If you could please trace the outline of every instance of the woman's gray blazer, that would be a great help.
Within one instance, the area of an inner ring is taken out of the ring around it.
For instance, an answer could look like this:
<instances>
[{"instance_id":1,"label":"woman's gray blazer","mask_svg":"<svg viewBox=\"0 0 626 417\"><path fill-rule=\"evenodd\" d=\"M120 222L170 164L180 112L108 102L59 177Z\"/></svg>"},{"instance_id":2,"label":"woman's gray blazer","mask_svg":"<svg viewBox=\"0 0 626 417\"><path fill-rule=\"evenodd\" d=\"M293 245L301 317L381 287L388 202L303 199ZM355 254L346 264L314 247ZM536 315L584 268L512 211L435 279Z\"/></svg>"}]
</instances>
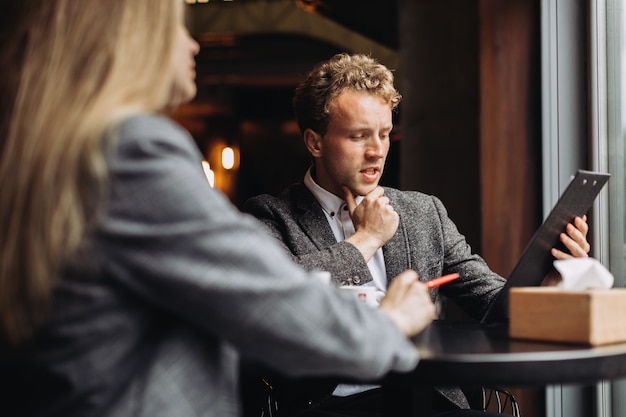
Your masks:
<instances>
[{"instance_id":1,"label":"woman's gray blazer","mask_svg":"<svg viewBox=\"0 0 626 417\"><path fill-rule=\"evenodd\" d=\"M110 186L88 238L75 258L66 264L56 288L52 313L31 344L12 357L0 348L0 387L3 415L11 416L230 417L239 415L238 370L239 354L274 366L293 376L332 374L354 378L377 378L389 371L407 371L417 366L417 351L385 315L345 296L331 286L318 283L288 257L276 241L263 231L263 226L252 217L241 213L220 193L210 188L201 167L201 156L190 136L168 119L154 115L140 115L124 121L111 137Z\"/></svg>"}]
</instances>

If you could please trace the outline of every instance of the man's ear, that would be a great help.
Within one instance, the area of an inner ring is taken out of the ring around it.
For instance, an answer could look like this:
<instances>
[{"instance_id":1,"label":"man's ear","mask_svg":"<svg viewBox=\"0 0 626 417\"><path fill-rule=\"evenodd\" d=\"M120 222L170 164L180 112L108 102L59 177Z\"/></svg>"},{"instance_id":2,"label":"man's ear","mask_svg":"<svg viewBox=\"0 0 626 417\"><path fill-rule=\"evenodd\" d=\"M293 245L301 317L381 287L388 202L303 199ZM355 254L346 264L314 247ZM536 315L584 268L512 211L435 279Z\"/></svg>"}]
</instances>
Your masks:
<instances>
[{"instance_id":1,"label":"man's ear","mask_svg":"<svg viewBox=\"0 0 626 417\"><path fill-rule=\"evenodd\" d=\"M322 149L321 141L322 137L310 128L305 130L303 136L305 145L309 153L313 157L320 157Z\"/></svg>"}]
</instances>

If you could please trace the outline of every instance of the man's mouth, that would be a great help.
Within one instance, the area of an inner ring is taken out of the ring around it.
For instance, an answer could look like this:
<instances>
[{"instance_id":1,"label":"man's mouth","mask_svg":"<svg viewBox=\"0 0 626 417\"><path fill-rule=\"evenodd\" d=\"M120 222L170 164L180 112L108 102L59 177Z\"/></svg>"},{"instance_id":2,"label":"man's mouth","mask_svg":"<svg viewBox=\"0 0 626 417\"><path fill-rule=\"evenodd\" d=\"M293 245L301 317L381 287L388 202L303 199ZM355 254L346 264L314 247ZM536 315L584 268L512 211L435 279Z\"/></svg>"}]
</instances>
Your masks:
<instances>
[{"instance_id":1,"label":"man's mouth","mask_svg":"<svg viewBox=\"0 0 626 417\"><path fill-rule=\"evenodd\" d=\"M375 175L380 170L377 168L370 168L359 171L367 175Z\"/></svg>"}]
</instances>

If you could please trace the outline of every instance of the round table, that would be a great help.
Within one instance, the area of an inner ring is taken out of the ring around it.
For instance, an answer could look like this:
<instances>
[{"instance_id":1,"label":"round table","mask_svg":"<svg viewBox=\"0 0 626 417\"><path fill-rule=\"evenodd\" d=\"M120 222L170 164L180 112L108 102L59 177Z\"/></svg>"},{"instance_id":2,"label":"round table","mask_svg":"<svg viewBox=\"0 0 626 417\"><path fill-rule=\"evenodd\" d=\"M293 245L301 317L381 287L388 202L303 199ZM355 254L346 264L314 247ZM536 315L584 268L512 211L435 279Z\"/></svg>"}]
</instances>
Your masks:
<instances>
[{"instance_id":1,"label":"round table","mask_svg":"<svg viewBox=\"0 0 626 417\"><path fill-rule=\"evenodd\" d=\"M384 407L390 415L424 415L424 410L430 407L428 395L423 395L425 386L458 386L462 385L515 386L543 386L555 384L574 384L589 383L626 377L626 343L591 346L509 339L506 324L483 325L473 322L455 322L435 321L413 341L420 353L420 362L414 370L408 373L388 375L382 382L383 389L387 394Z\"/></svg>"}]
</instances>

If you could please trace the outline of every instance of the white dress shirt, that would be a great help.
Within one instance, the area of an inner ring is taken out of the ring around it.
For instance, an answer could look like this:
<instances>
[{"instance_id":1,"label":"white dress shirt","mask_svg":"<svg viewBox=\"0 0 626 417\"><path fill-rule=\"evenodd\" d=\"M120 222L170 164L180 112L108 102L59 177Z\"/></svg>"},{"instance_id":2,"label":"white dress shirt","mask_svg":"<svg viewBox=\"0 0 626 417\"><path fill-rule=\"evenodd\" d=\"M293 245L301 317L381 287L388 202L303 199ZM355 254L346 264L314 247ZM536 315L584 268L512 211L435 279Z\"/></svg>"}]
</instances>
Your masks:
<instances>
[{"instance_id":1,"label":"white dress shirt","mask_svg":"<svg viewBox=\"0 0 626 417\"><path fill-rule=\"evenodd\" d=\"M337 241L341 242L355 233L355 229L349 214L348 208L344 200L319 186L313 179L311 175L311 168L306 173L304 183L320 204ZM379 299L385 294L388 282L386 275L386 271L382 249L380 247L367 263L367 265L373 278L373 282L364 285L375 285L379 294ZM356 203L358 204L363 200L364 196L355 196Z\"/></svg>"},{"instance_id":2,"label":"white dress shirt","mask_svg":"<svg viewBox=\"0 0 626 417\"><path fill-rule=\"evenodd\" d=\"M305 175L304 183L320 204L337 241L338 242L342 241L354 234L355 230L354 226L349 214L348 208L345 201L319 186L313 179L311 173L311 167ZM386 270L382 250L380 247L371 259L366 263L374 280L362 285L372 285L376 287L377 291L377 300L380 300L385 294L387 285ZM342 397L355 394L380 387L377 385L355 384L339 384L334 391L333 395ZM358 195L355 199L357 204L360 204L364 197Z\"/></svg>"}]
</instances>

